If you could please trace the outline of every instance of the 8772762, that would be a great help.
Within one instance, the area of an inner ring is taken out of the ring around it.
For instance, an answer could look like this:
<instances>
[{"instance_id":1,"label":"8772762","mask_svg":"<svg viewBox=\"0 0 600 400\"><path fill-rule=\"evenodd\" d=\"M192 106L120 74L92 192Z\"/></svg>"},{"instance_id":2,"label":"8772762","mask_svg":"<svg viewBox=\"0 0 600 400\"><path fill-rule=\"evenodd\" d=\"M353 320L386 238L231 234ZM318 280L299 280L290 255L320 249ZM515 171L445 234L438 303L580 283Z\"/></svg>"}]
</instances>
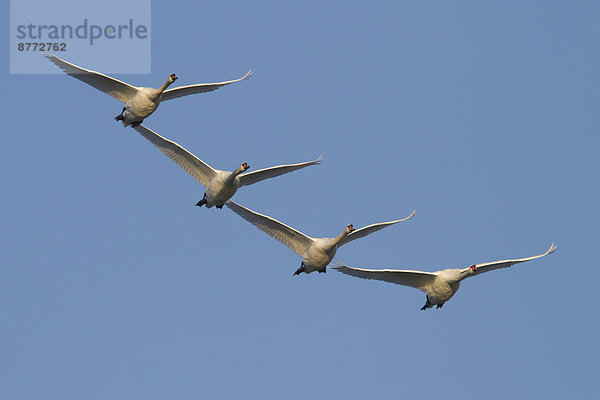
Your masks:
<instances>
[{"instance_id":1,"label":"8772762","mask_svg":"<svg viewBox=\"0 0 600 400\"><path fill-rule=\"evenodd\" d=\"M66 43L50 42L18 42L17 47L18 51L38 51L42 52L49 51L66 51Z\"/></svg>"}]
</instances>

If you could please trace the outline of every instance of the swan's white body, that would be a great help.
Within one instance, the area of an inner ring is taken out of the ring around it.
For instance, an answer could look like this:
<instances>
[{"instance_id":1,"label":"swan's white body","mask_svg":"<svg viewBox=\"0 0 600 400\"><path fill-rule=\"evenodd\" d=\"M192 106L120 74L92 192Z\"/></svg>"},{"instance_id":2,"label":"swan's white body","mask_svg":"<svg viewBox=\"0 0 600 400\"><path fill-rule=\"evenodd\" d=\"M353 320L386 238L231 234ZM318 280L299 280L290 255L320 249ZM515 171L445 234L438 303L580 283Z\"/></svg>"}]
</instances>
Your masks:
<instances>
[{"instance_id":1,"label":"swan's white body","mask_svg":"<svg viewBox=\"0 0 600 400\"><path fill-rule=\"evenodd\" d=\"M345 274L365 279L379 280L396 284L413 287L422 291L427 294L427 301L422 310L433 307L435 304L439 309L458 291L461 281L469 277L500 268L506 268L516 264L539 258L555 251L557 247L554 242L545 253L535 256L524 258L498 261L479 264L475 264L467 268L459 269L446 269L435 272L429 272L410 270L396 270L392 269L376 270L365 269L349 267L341 263L333 268Z\"/></svg>"},{"instance_id":2,"label":"swan's white body","mask_svg":"<svg viewBox=\"0 0 600 400\"><path fill-rule=\"evenodd\" d=\"M161 101L162 92L164 91L162 87L157 89L144 87L139 89L135 96L127 101L124 106L125 111L123 114L124 118L122 121L124 127L131 125L133 123L142 121L153 113L158 107ZM175 81L170 79L162 86L167 87Z\"/></svg>"},{"instance_id":3,"label":"swan's white body","mask_svg":"<svg viewBox=\"0 0 600 400\"><path fill-rule=\"evenodd\" d=\"M172 73L167 80L160 88L136 87L98 72L83 68L63 60L52 54L47 54L47 58L69 75L99 90L124 103L124 110L121 117L115 119L122 120L123 126L135 125L140 123L154 112L162 101L197 93L201 93L213 91L223 86L243 80L251 76L251 71L241 78L234 80L216 83L199 84L166 89L178 78Z\"/></svg>"},{"instance_id":4,"label":"swan's white body","mask_svg":"<svg viewBox=\"0 0 600 400\"><path fill-rule=\"evenodd\" d=\"M250 185L266 179L271 178L313 165L320 164L321 157L313 161L271 167L247 173L243 173L250 167L244 163L233 172L217 170L213 168L178 144L163 137L144 126L140 125L133 128L183 169L195 178L199 182L206 187L205 198L196 205L204 205L208 208L215 206L219 208L236 193L239 187Z\"/></svg>"},{"instance_id":5,"label":"swan's white body","mask_svg":"<svg viewBox=\"0 0 600 400\"><path fill-rule=\"evenodd\" d=\"M294 275L298 274L301 272L310 273L315 271L326 272L326 267L333 259L339 247L351 241L368 235L384 228L400 222L405 221L413 217L415 213L415 210L407 217L403 219L370 225L354 231L353 225L348 225L344 231L336 238L312 238L270 217L257 213L231 201L225 203L230 209L255 226L259 229L285 245L301 257L302 261L301 267Z\"/></svg>"},{"instance_id":6,"label":"swan's white body","mask_svg":"<svg viewBox=\"0 0 600 400\"><path fill-rule=\"evenodd\" d=\"M220 207L235 194L240 186L240 179L238 176L246 170L241 166L233 172L229 171L224 171L216 170L214 176L210 181L206 188L206 207L210 208L215 205Z\"/></svg>"}]
</instances>

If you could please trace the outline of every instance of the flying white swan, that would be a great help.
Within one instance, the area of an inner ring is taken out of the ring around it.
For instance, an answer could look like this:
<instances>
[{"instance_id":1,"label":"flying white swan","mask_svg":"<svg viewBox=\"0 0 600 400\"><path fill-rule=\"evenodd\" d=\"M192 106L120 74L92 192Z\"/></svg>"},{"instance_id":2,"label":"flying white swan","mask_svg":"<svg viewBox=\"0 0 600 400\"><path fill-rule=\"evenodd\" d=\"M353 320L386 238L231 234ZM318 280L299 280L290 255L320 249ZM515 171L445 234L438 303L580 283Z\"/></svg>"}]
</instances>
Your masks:
<instances>
[{"instance_id":1,"label":"flying white swan","mask_svg":"<svg viewBox=\"0 0 600 400\"><path fill-rule=\"evenodd\" d=\"M410 270L395 270L391 269L375 270L348 267L341 262L333 268L345 274L365 279L379 280L396 284L413 287L426 293L426 297L427 301L421 310L425 310L431 308L435 305L440 308L458 291L461 281L468 277L478 275L482 273L501 268L506 268L516 264L540 258L554 252L557 247L553 242L550 247L545 253L535 256L525 258L499 261L471 265L470 267L462 269L446 269L435 272L429 272Z\"/></svg>"},{"instance_id":2,"label":"flying white swan","mask_svg":"<svg viewBox=\"0 0 600 400\"><path fill-rule=\"evenodd\" d=\"M283 244L303 258L300 268L293 275L297 275L302 272L309 273L316 271L326 273L326 267L334 257L338 248L351 241L368 235L391 225L410 219L415 215L415 210L406 218L398 220L374 224L355 230L353 225L348 225L344 231L336 238L312 238L270 217L255 212L231 201L224 203L233 211L258 228Z\"/></svg>"},{"instance_id":3,"label":"flying white swan","mask_svg":"<svg viewBox=\"0 0 600 400\"><path fill-rule=\"evenodd\" d=\"M207 188L203 198L195 206L206 205L207 209L215 206L220 209L226 201L230 199L240 187L250 185L266 179L271 178L313 165L320 164L321 157L313 161L294 164L276 166L247 173L242 173L250 167L245 162L233 172L214 169L178 144L163 137L149 129L142 124L133 128L145 138L199 182Z\"/></svg>"},{"instance_id":4,"label":"flying white swan","mask_svg":"<svg viewBox=\"0 0 600 400\"><path fill-rule=\"evenodd\" d=\"M69 75L107 94L121 102L125 103L121 113L114 118L118 121L122 121L124 127L131 125L135 127L140 124L158 108L160 102L188 95L213 91L223 86L243 80L251 76L252 72L248 71L242 78L224 82L190 85L166 89L178 79L175 74L171 74L163 85L157 89L145 87L136 87L95 71L83 68L63 60L52 54L46 54L47 58Z\"/></svg>"}]
</instances>

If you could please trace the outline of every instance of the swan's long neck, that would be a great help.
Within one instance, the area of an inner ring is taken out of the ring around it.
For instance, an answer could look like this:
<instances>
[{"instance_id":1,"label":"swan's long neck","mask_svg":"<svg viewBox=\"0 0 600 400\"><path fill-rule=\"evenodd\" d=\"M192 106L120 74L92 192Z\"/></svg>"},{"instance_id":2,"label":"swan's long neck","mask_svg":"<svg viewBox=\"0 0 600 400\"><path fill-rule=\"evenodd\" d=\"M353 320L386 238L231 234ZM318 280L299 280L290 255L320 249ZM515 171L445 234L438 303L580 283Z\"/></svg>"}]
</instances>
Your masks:
<instances>
[{"instance_id":1,"label":"swan's long neck","mask_svg":"<svg viewBox=\"0 0 600 400\"><path fill-rule=\"evenodd\" d=\"M154 101L159 102L164 91L173 83L170 78L162 85L162 86L156 89L154 89L148 92L148 96Z\"/></svg>"},{"instance_id":2,"label":"swan's long neck","mask_svg":"<svg viewBox=\"0 0 600 400\"><path fill-rule=\"evenodd\" d=\"M225 181L226 184L232 184L236 177L243 172L244 172L244 170L242 166L239 167L229 175Z\"/></svg>"},{"instance_id":3,"label":"swan's long neck","mask_svg":"<svg viewBox=\"0 0 600 400\"><path fill-rule=\"evenodd\" d=\"M349 234L347 230L344 230L338 237L334 238L333 243L334 246L336 246Z\"/></svg>"},{"instance_id":4,"label":"swan's long neck","mask_svg":"<svg viewBox=\"0 0 600 400\"><path fill-rule=\"evenodd\" d=\"M158 88L159 93L161 94L173 83L170 78L162 85L162 86Z\"/></svg>"},{"instance_id":5,"label":"swan's long neck","mask_svg":"<svg viewBox=\"0 0 600 400\"><path fill-rule=\"evenodd\" d=\"M472 275L470 268L466 268L464 269L460 269L452 270L452 274L449 278L448 281L451 283L459 283L466 278Z\"/></svg>"}]
</instances>

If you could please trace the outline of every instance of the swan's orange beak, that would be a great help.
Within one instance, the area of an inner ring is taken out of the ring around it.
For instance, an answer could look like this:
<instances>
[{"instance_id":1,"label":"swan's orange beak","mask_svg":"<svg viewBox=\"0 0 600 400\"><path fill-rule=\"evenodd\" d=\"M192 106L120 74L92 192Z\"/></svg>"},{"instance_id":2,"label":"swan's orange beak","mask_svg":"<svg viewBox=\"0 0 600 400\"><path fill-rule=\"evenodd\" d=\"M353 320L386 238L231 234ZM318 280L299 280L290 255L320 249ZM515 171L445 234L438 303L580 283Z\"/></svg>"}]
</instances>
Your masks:
<instances>
[{"instance_id":1,"label":"swan's orange beak","mask_svg":"<svg viewBox=\"0 0 600 400\"><path fill-rule=\"evenodd\" d=\"M473 272L476 272L477 267L475 266L477 265L473 265L470 267Z\"/></svg>"},{"instance_id":2,"label":"swan's orange beak","mask_svg":"<svg viewBox=\"0 0 600 400\"><path fill-rule=\"evenodd\" d=\"M170 78L175 81L176 80L179 78L174 74L172 74L171 73Z\"/></svg>"}]
</instances>

